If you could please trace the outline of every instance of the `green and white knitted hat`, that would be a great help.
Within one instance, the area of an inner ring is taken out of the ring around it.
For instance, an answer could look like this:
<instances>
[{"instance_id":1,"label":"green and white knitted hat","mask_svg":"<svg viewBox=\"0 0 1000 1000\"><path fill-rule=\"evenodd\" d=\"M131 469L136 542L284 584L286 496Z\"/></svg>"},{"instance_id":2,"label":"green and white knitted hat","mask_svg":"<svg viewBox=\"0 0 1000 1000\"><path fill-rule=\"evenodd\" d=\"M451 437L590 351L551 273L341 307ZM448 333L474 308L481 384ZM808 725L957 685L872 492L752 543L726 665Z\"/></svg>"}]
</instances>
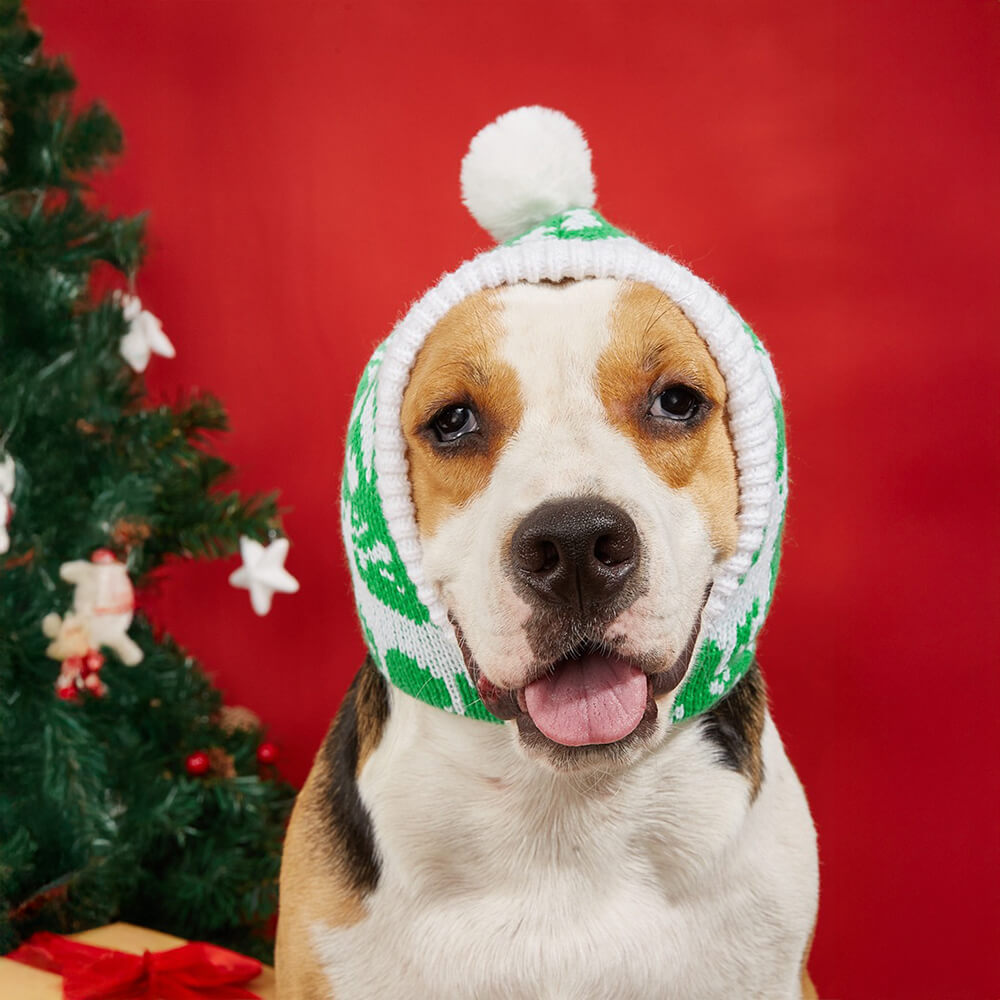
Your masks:
<instances>
[{"instance_id":1,"label":"green and white knitted hat","mask_svg":"<svg viewBox=\"0 0 1000 1000\"><path fill-rule=\"evenodd\" d=\"M458 641L438 594L425 578L400 421L402 398L415 358L429 332L451 308L479 290L517 283L592 278L630 279L650 284L673 299L696 327L726 380L728 425L736 456L739 498L737 551L716 570L687 675L673 702L673 721L691 718L719 701L745 673L753 659L756 640L771 601L778 568L788 480L782 403L775 373L763 345L723 296L674 260L643 245L596 213L589 149L580 128L561 113L541 107L523 107L503 115L475 136L461 167L463 199L472 214L501 244L462 264L421 297L375 351L362 376L350 418L341 503L342 526L359 614L367 645L380 671L401 690L450 712L494 722L469 679Z\"/></svg>"}]
</instances>

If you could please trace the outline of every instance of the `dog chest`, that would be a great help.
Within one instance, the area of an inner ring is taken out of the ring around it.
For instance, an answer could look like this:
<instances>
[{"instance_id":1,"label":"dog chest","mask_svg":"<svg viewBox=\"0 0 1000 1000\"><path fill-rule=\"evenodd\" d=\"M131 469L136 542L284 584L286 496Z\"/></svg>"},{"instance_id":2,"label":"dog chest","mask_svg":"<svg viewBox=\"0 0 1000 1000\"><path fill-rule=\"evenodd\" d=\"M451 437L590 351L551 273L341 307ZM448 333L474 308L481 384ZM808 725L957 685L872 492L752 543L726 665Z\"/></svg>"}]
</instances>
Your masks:
<instances>
[{"instance_id":1,"label":"dog chest","mask_svg":"<svg viewBox=\"0 0 1000 1000\"><path fill-rule=\"evenodd\" d=\"M311 942L338 1000L384 996L580 998L750 995L795 996L798 968L815 909L815 886L809 884L816 853L804 799L770 723L764 749L768 778L751 808L744 778L720 766L693 727L676 732L666 754L659 754L614 780L550 774L515 754L507 730L431 715L398 697L383 740L366 765L359 787L372 819L383 867L378 887L365 901L366 918L349 928L312 925Z\"/></svg>"}]
</instances>

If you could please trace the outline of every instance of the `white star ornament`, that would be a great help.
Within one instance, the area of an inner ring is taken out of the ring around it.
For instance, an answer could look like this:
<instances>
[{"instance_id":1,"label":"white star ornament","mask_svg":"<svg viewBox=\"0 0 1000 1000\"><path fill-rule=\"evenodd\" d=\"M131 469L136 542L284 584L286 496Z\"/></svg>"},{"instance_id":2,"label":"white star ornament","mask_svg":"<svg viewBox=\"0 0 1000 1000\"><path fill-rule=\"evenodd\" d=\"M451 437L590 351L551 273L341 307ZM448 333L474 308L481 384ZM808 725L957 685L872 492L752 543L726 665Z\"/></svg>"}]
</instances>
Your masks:
<instances>
[{"instance_id":1,"label":"white star ornament","mask_svg":"<svg viewBox=\"0 0 1000 1000\"><path fill-rule=\"evenodd\" d=\"M266 547L246 536L240 536L240 550L243 566L232 573L228 581L235 587L249 590L253 609L259 616L269 613L274 593L296 593L299 589L299 583L283 566L288 553L289 541L286 537L277 538Z\"/></svg>"},{"instance_id":2,"label":"white star ornament","mask_svg":"<svg viewBox=\"0 0 1000 1000\"><path fill-rule=\"evenodd\" d=\"M146 369L152 353L172 359L176 354L175 348L165 334L158 318L150 312L142 308L140 300L135 296L123 294L119 296L124 317L129 325L128 332L122 337L119 345L121 354L132 369L140 373Z\"/></svg>"}]
</instances>

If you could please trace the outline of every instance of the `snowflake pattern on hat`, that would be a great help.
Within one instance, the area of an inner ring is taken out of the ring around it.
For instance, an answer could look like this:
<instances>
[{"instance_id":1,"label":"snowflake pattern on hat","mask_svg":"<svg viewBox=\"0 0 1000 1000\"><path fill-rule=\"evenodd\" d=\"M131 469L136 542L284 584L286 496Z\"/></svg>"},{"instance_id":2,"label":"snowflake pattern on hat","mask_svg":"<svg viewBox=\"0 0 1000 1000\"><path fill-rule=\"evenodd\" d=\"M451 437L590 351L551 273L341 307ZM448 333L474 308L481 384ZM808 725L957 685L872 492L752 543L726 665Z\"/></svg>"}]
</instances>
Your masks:
<instances>
[{"instance_id":1,"label":"snowflake pattern on hat","mask_svg":"<svg viewBox=\"0 0 1000 1000\"><path fill-rule=\"evenodd\" d=\"M597 211L590 209L572 209L554 216L525 233L508 241L506 245L517 245L543 239L569 239L592 240L625 237L625 233L610 224Z\"/></svg>"}]
</instances>

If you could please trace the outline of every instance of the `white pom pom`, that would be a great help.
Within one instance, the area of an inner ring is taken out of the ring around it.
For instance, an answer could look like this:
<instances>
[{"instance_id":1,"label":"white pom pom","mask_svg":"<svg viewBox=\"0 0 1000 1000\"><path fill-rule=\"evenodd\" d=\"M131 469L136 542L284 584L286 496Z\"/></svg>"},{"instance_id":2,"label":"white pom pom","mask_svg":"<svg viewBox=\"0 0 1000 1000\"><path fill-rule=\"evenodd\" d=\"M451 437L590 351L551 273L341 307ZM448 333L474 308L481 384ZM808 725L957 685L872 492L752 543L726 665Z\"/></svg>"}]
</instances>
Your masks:
<instances>
[{"instance_id":1,"label":"white pom pom","mask_svg":"<svg viewBox=\"0 0 1000 1000\"><path fill-rule=\"evenodd\" d=\"M461 167L462 200L477 222L501 242L519 235L555 215L574 208L592 208L595 202L594 178L591 169L591 153L580 127L559 111L531 105L510 111L482 129L473 139Z\"/></svg>"}]
</instances>

